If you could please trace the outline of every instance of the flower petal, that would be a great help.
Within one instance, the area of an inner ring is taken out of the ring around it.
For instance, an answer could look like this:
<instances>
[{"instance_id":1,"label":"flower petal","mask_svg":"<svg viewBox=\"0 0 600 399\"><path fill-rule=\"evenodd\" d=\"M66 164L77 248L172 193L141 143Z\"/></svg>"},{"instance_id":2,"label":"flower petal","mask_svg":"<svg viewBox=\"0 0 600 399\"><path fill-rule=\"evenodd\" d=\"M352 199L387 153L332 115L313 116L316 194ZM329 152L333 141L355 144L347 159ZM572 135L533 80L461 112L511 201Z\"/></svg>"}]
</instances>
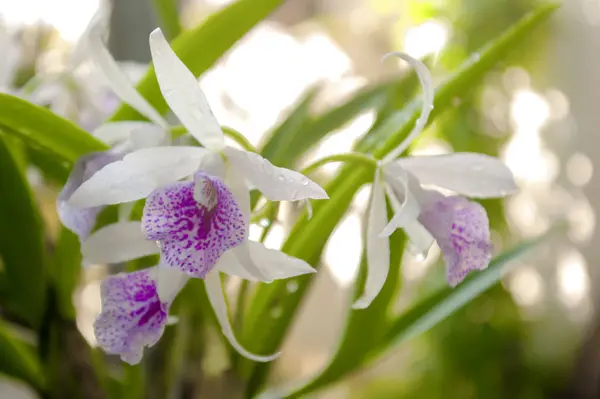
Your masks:
<instances>
[{"instance_id":1,"label":"flower petal","mask_svg":"<svg viewBox=\"0 0 600 399\"><path fill-rule=\"evenodd\" d=\"M276 353L268 356L261 356L248 352L236 339L228 318L227 308L221 284L220 276L218 272L208 273L206 277L205 284L208 297L220 325L223 333L233 347L243 356L254 361L261 362L269 362L279 357L280 353Z\"/></svg>"},{"instance_id":2,"label":"flower petal","mask_svg":"<svg viewBox=\"0 0 600 399\"><path fill-rule=\"evenodd\" d=\"M143 213L142 222L143 231L148 239L160 241L161 248L165 263L193 277L204 278L224 252L242 243L247 235L241 212L232 194L224 183L217 178L198 172L195 177L196 182L202 181L205 186L206 198L198 198L202 190L195 189L195 182L178 182L156 190L147 198Z\"/></svg>"},{"instance_id":3,"label":"flower petal","mask_svg":"<svg viewBox=\"0 0 600 399\"><path fill-rule=\"evenodd\" d=\"M157 273L156 281L157 287L157 294L162 303L168 302L169 303L173 301L178 293L181 291L189 279L189 276L182 272L178 269L165 265L162 260L161 263L156 267Z\"/></svg>"},{"instance_id":4,"label":"flower petal","mask_svg":"<svg viewBox=\"0 0 600 399\"><path fill-rule=\"evenodd\" d=\"M161 303L158 297L156 289L155 269L151 268L131 273L122 273L106 278L101 286L102 310L94 325L94 330L99 346L109 354L119 354L122 360L130 364L140 363L145 347L150 347L157 343L164 331L170 303L166 302Z\"/></svg>"},{"instance_id":5,"label":"flower petal","mask_svg":"<svg viewBox=\"0 0 600 399\"><path fill-rule=\"evenodd\" d=\"M250 193L248 188L244 181L239 176L234 173L229 173L227 177L226 182L239 206L244 218L244 225L249 227L251 211L250 208L251 207L250 200Z\"/></svg>"},{"instance_id":6,"label":"flower petal","mask_svg":"<svg viewBox=\"0 0 600 399\"><path fill-rule=\"evenodd\" d=\"M64 187L57 198L56 202L58 215L63 225L73 232L79 237L80 241L88 237L96 222L96 218L102 208L98 207L78 208L74 207L68 202L75 191L92 175L101 168L110 163L120 159L120 155L109 152L96 152L81 157L75 164Z\"/></svg>"},{"instance_id":7,"label":"flower petal","mask_svg":"<svg viewBox=\"0 0 600 399\"><path fill-rule=\"evenodd\" d=\"M101 35L99 31L93 30L88 37L89 49L89 55L95 64L103 74L109 86L122 101L130 105L140 113L156 124L166 129L169 126L159 113L150 105L146 99L142 97L119 67L103 43Z\"/></svg>"},{"instance_id":8,"label":"flower petal","mask_svg":"<svg viewBox=\"0 0 600 399\"><path fill-rule=\"evenodd\" d=\"M384 165L383 172L387 183L386 189L395 213L393 217L380 234L381 237L387 237L393 233L396 229L405 227L417 219L420 211L419 205L409 186L409 177L405 170L396 164L392 163ZM398 194L402 196L403 200L401 205L397 199Z\"/></svg>"},{"instance_id":9,"label":"flower petal","mask_svg":"<svg viewBox=\"0 0 600 399\"><path fill-rule=\"evenodd\" d=\"M141 223L137 221L121 222L108 225L96 231L86 240L82 243L81 250L85 263L115 263L124 262L145 256L160 253L159 248L155 241L147 240L145 236L142 234Z\"/></svg>"},{"instance_id":10,"label":"flower petal","mask_svg":"<svg viewBox=\"0 0 600 399\"><path fill-rule=\"evenodd\" d=\"M243 176L259 189L263 193L267 199L274 201L295 201L305 199L328 199L329 197L323 188L305 176L297 172L284 168L280 168L273 165L266 159L257 154L229 147L224 150L235 172Z\"/></svg>"},{"instance_id":11,"label":"flower petal","mask_svg":"<svg viewBox=\"0 0 600 399\"><path fill-rule=\"evenodd\" d=\"M261 243L252 241L246 241L247 249L253 265L253 269L248 269L247 264L241 262L236 254L238 247L223 254L216 266L215 270L252 281L272 282L273 280L284 279L317 272L310 265L303 260L290 256L280 251L267 248ZM254 268L258 268L261 271L259 275Z\"/></svg>"},{"instance_id":12,"label":"flower petal","mask_svg":"<svg viewBox=\"0 0 600 399\"><path fill-rule=\"evenodd\" d=\"M430 192L430 202L424 206L419 219L435 238L442 251L446 266L446 272L449 285L455 286L459 283L473 270L483 270L487 267L491 259L491 252L492 248L490 236L489 221L484 208L479 204L458 196L447 197L435 192Z\"/></svg>"},{"instance_id":13,"label":"flower petal","mask_svg":"<svg viewBox=\"0 0 600 399\"><path fill-rule=\"evenodd\" d=\"M158 27L150 35L149 41L156 75L163 97L171 109L189 131L204 147L217 152L222 150L225 146L224 136L220 126L214 116L197 80L172 50L161 31Z\"/></svg>"},{"instance_id":14,"label":"flower petal","mask_svg":"<svg viewBox=\"0 0 600 399\"><path fill-rule=\"evenodd\" d=\"M193 174L207 150L197 147L181 147L158 147L142 149L126 155L122 161L114 162L100 170L84 183L74 192L69 201L70 206L87 207L128 202L143 198L159 187Z\"/></svg>"},{"instance_id":15,"label":"flower petal","mask_svg":"<svg viewBox=\"0 0 600 399\"><path fill-rule=\"evenodd\" d=\"M375 173L375 178L372 187L371 199L369 209L366 237L366 244L368 272L364 290L362 296L356 300L352 307L355 309L363 309L368 307L381 290L386 280L389 269L389 259L390 253L388 237L380 237L380 233L387 223L387 214L385 198L384 185L380 180L381 171L378 169Z\"/></svg>"},{"instance_id":16,"label":"flower petal","mask_svg":"<svg viewBox=\"0 0 600 399\"><path fill-rule=\"evenodd\" d=\"M95 32L101 33L101 36L107 32L111 10L111 2L105 1L100 1L97 9L72 50L69 56L68 63L71 71L76 69L80 65L89 58L90 49L87 38Z\"/></svg>"},{"instance_id":17,"label":"flower petal","mask_svg":"<svg viewBox=\"0 0 600 399\"><path fill-rule=\"evenodd\" d=\"M410 172L418 179L421 184L432 185L451 190L455 192L469 197L484 198L502 197L518 191L511 170L498 159L487 155L474 153L455 153L446 155L412 157L402 158L397 161L400 166Z\"/></svg>"},{"instance_id":18,"label":"flower petal","mask_svg":"<svg viewBox=\"0 0 600 399\"><path fill-rule=\"evenodd\" d=\"M109 122L100 126L92 132L92 135L111 147L125 142L130 139L132 131L136 129L155 127L154 123L139 121L122 121L118 122Z\"/></svg>"}]
</instances>

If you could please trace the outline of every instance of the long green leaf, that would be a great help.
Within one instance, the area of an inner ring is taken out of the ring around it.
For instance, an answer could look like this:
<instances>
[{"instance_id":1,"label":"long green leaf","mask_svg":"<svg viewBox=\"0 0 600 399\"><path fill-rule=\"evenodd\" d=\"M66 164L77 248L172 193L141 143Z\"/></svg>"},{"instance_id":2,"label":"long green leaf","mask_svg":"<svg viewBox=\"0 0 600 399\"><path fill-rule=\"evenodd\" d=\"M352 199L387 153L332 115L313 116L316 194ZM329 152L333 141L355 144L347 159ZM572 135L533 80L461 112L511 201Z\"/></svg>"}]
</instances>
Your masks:
<instances>
[{"instance_id":1,"label":"long green leaf","mask_svg":"<svg viewBox=\"0 0 600 399\"><path fill-rule=\"evenodd\" d=\"M80 252L79 241L76 235L68 229L62 227L56 244L53 260L53 268L51 277L57 297L57 306L62 317L68 320L74 320L75 316L75 311L72 296L78 282L80 274L82 257Z\"/></svg>"},{"instance_id":2,"label":"long green leaf","mask_svg":"<svg viewBox=\"0 0 600 399\"><path fill-rule=\"evenodd\" d=\"M199 76L209 68L242 37L281 4L283 0L239 0L207 18L205 22L196 28L184 32L175 38L171 44L174 51L195 76ZM160 92L152 66L137 86L138 91L162 114L167 113L168 107ZM128 105L122 105L111 118L111 120L127 120L144 119L141 115Z\"/></svg>"},{"instance_id":3,"label":"long green leaf","mask_svg":"<svg viewBox=\"0 0 600 399\"><path fill-rule=\"evenodd\" d=\"M7 281L6 287L7 304L9 309L17 316L29 322L31 326L38 327L43 311L45 292L44 239L42 222L25 176L18 166L5 144L2 135L0 134L0 199L0 255L3 261Z\"/></svg>"},{"instance_id":4,"label":"long green leaf","mask_svg":"<svg viewBox=\"0 0 600 399\"><path fill-rule=\"evenodd\" d=\"M340 174L327 188L331 200L316 204L314 216L310 222L303 218L296 224L282 248L288 254L304 259L313 265L317 263L325 241L343 215L356 191L371 178L369 168L352 166L352 168L345 168ZM271 353L280 345L310 281L309 277L297 278L299 289L293 294L286 293L285 284L277 282L259 286L256 292L254 300L245 320L244 339L245 344L256 353ZM436 90L435 108L432 117L439 114L449 106L453 98L465 95L470 87L482 80L485 75L504 55L550 15L557 5L545 5L524 18L474 57L469 59ZM391 116L388 123L383 124L373 135L377 138L376 142L365 142L361 147L375 147L375 155L382 157L398 144L412 128L420 112L418 100L407 106L403 111ZM257 364L251 365L245 361L240 366L241 370L253 369L253 375L248 386L248 396L254 395L265 380L270 364ZM268 316L274 303L281 307L283 316L274 320ZM380 146L376 145L382 140L386 141Z\"/></svg>"},{"instance_id":5,"label":"long green leaf","mask_svg":"<svg viewBox=\"0 0 600 399\"><path fill-rule=\"evenodd\" d=\"M64 161L75 162L80 156L90 152L107 150L107 146L71 122L42 107L37 106L17 97L0 93L0 129L8 133L16 135L33 147L41 147L45 150L54 154Z\"/></svg>"},{"instance_id":6,"label":"long green leaf","mask_svg":"<svg viewBox=\"0 0 600 399\"><path fill-rule=\"evenodd\" d=\"M32 348L13 333L4 325L0 325L0 373L8 375L24 381L39 390L43 388L45 380L41 365Z\"/></svg>"}]
</instances>

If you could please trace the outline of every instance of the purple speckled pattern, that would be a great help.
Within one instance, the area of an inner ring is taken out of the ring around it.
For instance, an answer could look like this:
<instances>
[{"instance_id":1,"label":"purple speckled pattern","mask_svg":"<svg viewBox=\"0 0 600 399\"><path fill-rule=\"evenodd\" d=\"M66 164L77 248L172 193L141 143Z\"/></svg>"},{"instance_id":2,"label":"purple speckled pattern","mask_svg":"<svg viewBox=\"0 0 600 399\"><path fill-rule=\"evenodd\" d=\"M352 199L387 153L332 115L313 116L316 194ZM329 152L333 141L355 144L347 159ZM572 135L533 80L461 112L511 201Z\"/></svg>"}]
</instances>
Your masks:
<instances>
[{"instance_id":1,"label":"purple speckled pattern","mask_svg":"<svg viewBox=\"0 0 600 399\"><path fill-rule=\"evenodd\" d=\"M102 283L101 288L102 310L94 325L95 334L99 345L104 351L110 354L119 354L122 360L130 364L136 364L141 361L145 347L150 347L157 343L164 331L170 303L161 303L158 297L155 280L152 274L153 268L129 273L120 273L116 275L107 277Z\"/></svg>"},{"instance_id":2,"label":"purple speckled pattern","mask_svg":"<svg viewBox=\"0 0 600 399\"><path fill-rule=\"evenodd\" d=\"M148 239L159 241L163 258L166 265L177 267L191 277L202 278L209 272L224 252L242 243L246 236L246 228L241 210L227 186L219 179L199 171L194 177L194 182L180 182L155 190L147 199L142 218L142 229ZM200 185L196 191L197 201L194 197L194 184Z\"/></svg>"},{"instance_id":3,"label":"purple speckled pattern","mask_svg":"<svg viewBox=\"0 0 600 399\"><path fill-rule=\"evenodd\" d=\"M489 221L484 208L479 204L459 196L453 196L445 197L441 195L436 195L434 200L423 205L419 220L435 239L442 251L446 266L446 275L449 285L453 287L460 283L472 270L483 270L487 267L491 259L491 252L492 248L490 236Z\"/></svg>"},{"instance_id":4,"label":"purple speckled pattern","mask_svg":"<svg viewBox=\"0 0 600 399\"><path fill-rule=\"evenodd\" d=\"M86 155L80 158L74 165L65 185L57 198L56 202L58 215L63 225L73 232L79 237L80 241L84 240L88 237L96 222L96 217L103 207L81 208L72 207L67 202L70 197L75 191L78 188L95 173L106 165L122 158L122 154L108 152L97 152Z\"/></svg>"}]
</instances>

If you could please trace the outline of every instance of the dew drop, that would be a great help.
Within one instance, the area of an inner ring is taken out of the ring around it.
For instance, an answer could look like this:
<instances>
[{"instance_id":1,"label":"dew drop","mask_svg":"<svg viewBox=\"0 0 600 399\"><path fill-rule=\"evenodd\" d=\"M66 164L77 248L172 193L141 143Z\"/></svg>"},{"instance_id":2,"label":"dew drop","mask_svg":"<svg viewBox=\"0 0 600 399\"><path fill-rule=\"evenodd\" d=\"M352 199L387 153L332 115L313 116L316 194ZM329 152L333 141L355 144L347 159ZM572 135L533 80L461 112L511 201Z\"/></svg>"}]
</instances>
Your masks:
<instances>
[{"instance_id":1,"label":"dew drop","mask_svg":"<svg viewBox=\"0 0 600 399\"><path fill-rule=\"evenodd\" d=\"M471 60L477 61L479 60L481 56L480 54L476 52L477 53L473 53L471 57L473 59Z\"/></svg>"},{"instance_id":2,"label":"dew drop","mask_svg":"<svg viewBox=\"0 0 600 399\"><path fill-rule=\"evenodd\" d=\"M415 255L415 260L419 262L423 262L425 259L425 255L423 253L419 253Z\"/></svg>"},{"instance_id":3,"label":"dew drop","mask_svg":"<svg viewBox=\"0 0 600 399\"><path fill-rule=\"evenodd\" d=\"M288 282L286 287L288 292L291 293L293 293L297 291L298 289L298 285L297 281L293 280L292 280Z\"/></svg>"},{"instance_id":4,"label":"dew drop","mask_svg":"<svg viewBox=\"0 0 600 399\"><path fill-rule=\"evenodd\" d=\"M264 218L259 221L259 225L264 228L268 227L271 223L271 222L268 218Z\"/></svg>"},{"instance_id":5,"label":"dew drop","mask_svg":"<svg viewBox=\"0 0 600 399\"><path fill-rule=\"evenodd\" d=\"M308 186L309 184L308 180L306 179L305 178L302 182L303 187L304 186Z\"/></svg>"},{"instance_id":6,"label":"dew drop","mask_svg":"<svg viewBox=\"0 0 600 399\"><path fill-rule=\"evenodd\" d=\"M278 180L283 182L284 180L285 182L285 176L281 175L278 175Z\"/></svg>"}]
</instances>

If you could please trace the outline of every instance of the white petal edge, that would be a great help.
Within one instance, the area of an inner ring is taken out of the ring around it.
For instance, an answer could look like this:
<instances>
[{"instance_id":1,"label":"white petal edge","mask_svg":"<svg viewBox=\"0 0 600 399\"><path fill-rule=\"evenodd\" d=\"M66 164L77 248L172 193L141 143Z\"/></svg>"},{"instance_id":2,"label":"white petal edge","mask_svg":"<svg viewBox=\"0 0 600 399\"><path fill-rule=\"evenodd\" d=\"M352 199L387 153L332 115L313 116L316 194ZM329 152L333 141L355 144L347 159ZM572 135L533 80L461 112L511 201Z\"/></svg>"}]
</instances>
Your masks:
<instances>
[{"instance_id":1,"label":"white petal edge","mask_svg":"<svg viewBox=\"0 0 600 399\"><path fill-rule=\"evenodd\" d=\"M410 64L415 70L419 79L423 92L423 96L421 113L417 120L414 128L402 142L383 159L383 162L386 163L396 158L405 151L415 138L419 135L426 125L430 114L434 106L434 88L431 75L426 65L419 60L412 57L405 53L399 52L395 52L384 55L382 62L392 56L400 58Z\"/></svg>"},{"instance_id":2,"label":"white petal edge","mask_svg":"<svg viewBox=\"0 0 600 399\"><path fill-rule=\"evenodd\" d=\"M428 184L451 190L462 195L478 198L487 198L502 197L513 193L518 190L512 173L508 167L497 158L482 154L472 153L452 153L454 154L431 156L421 156L402 158L397 161L400 166L411 173L423 184Z\"/></svg>"},{"instance_id":3,"label":"white petal edge","mask_svg":"<svg viewBox=\"0 0 600 399\"><path fill-rule=\"evenodd\" d=\"M206 150L199 147L157 147L138 150L126 155L123 160L111 163L100 170L78 188L69 199L69 204L78 207L89 207L134 201L146 197L156 188L191 175L195 172Z\"/></svg>"},{"instance_id":4,"label":"white petal edge","mask_svg":"<svg viewBox=\"0 0 600 399\"><path fill-rule=\"evenodd\" d=\"M95 28L88 37L89 49L89 53L92 60L103 74L109 86L123 102L128 104L156 124L166 129L168 125L162 117L139 93L134 87L127 77L120 69L118 65L106 48L103 42L100 32Z\"/></svg>"},{"instance_id":5,"label":"white petal edge","mask_svg":"<svg viewBox=\"0 0 600 399\"><path fill-rule=\"evenodd\" d=\"M368 307L380 292L386 280L389 270L389 258L390 254L389 241L388 237L380 238L380 233L387 223L387 214L385 198L385 189L380 177L381 172L378 168L375 173L375 177L372 188L367 225L366 237L367 267L368 271L364 291L361 297L356 300L352 307L354 309L363 309Z\"/></svg>"},{"instance_id":6,"label":"white petal edge","mask_svg":"<svg viewBox=\"0 0 600 399\"><path fill-rule=\"evenodd\" d=\"M249 226L251 213L250 204L250 193L248 188L243 179L241 179L237 174L229 172L227 175L225 182L231 191L240 208L244 217L244 221L247 231ZM248 231L247 232L246 236L248 235Z\"/></svg>"},{"instance_id":7,"label":"white petal edge","mask_svg":"<svg viewBox=\"0 0 600 399\"><path fill-rule=\"evenodd\" d=\"M68 63L71 70L75 69L85 61L88 57L91 49L89 47L88 37L96 32L102 36L107 32L111 10L111 2L107 0L100 0L98 8L90 20L70 54Z\"/></svg>"},{"instance_id":8,"label":"white petal edge","mask_svg":"<svg viewBox=\"0 0 600 399\"><path fill-rule=\"evenodd\" d=\"M397 228L403 228L418 218L420 212L420 208L417 200L409 188L409 177L405 170L394 163L390 163L382 167L386 182L386 191L393 205L394 215L390 221L380 233L380 237L387 237L393 233ZM396 194L390 187L390 184L396 191L403 193L404 197L401 205L397 199Z\"/></svg>"},{"instance_id":9,"label":"white petal edge","mask_svg":"<svg viewBox=\"0 0 600 399\"><path fill-rule=\"evenodd\" d=\"M162 303L171 303L183 288L189 279L187 275L176 268L165 265L161 262L156 269L156 274L157 294Z\"/></svg>"},{"instance_id":10,"label":"white petal edge","mask_svg":"<svg viewBox=\"0 0 600 399\"><path fill-rule=\"evenodd\" d=\"M237 260L245 271L256 279L256 280L268 283L272 282L272 279L259 267L250 254L250 250L249 241L245 240L243 243L237 246L231 250L235 256Z\"/></svg>"},{"instance_id":11,"label":"white petal edge","mask_svg":"<svg viewBox=\"0 0 600 399\"><path fill-rule=\"evenodd\" d=\"M237 341L229 321L228 313L220 278L219 272L213 271L207 274L205 281L206 289L209 301L214 311L220 325L222 332L234 348L243 356L254 361L261 362L269 362L279 357L280 353L276 353L268 356L260 356L249 352Z\"/></svg>"},{"instance_id":12,"label":"white petal edge","mask_svg":"<svg viewBox=\"0 0 600 399\"><path fill-rule=\"evenodd\" d=\"M149 126L141 126L136 128L131 131L130 139L129 141L132 149L137 150L147 148L162 146L167 146L169 143L169 138L165 129L157 125L149 124Z\"/></svg>"},{"instance_id":13,"label":"white petal edge","mask_svg":"<svg viewBox=\"0 0 600 399\"><path fill-rule=\"evenodd\" d=\"M142 233L140 221L133 221L131 222L122 222L111 224L100 229L91 234L81 245L81 252L86 264L120 263L145 256L159 253L159 248L155 242L147 240Z\"/></svg>"},{"instance_id":14,"label":"white petal edge","mask_svg":"<svg viewBox=\"0 0 600 399\"><path fill-rule=\"evenodd\" d=\"M243 176L255 186L264 194L266 198L272 201L296 201L306 199L328 199L329 197L323 188L307 177L297 172L284 168L276 167L264 158L257 154L228 147L224 151L230 162L235 172Z\"/></svg>"},{"instance_id":15,"label":"white petal edge","mask_svg":"<svg viewBox=\"0 0 600 399\"><path fill-rule=\"evenodd\" d=\"M142 128L153 128L156 126L150 122L136 121L124 121L120 122L110 122L100 126L92 132L92 135L110 146L121 144L127 141L131 138L131 134L134 130Z\"/></svg>"},{"instance_id":16,"label":"white petal edge","mask_svg":"<svg viewBox=\"0 0 600 399\"><path fill-rule=\"evenodd\" d=\"M396 218L397 228L402 228L405 232L409 239L411 244L409 248L410 252L416 255L425 255L435 240L432 236L418 220L417 217L413 217L414 213L410 210L403 209L404 204L400 204L393 191L387 184L386 187L386 191L396 215L393 217Z\"/></svg>"},{"instance_id":17,"label":"white petal edge","mask_svg":"<svg viewBox=\"0 0 600 399\"><path fill-rule=\"evenodd\" d=\"M150 33L149 42L156 75L163 97L171 109L192 135L205 147L214 151L221 151L225 146L224 136L221 128L213 114L198 81L173 51L159 28Z\"/></svg>"}]
</instances>

